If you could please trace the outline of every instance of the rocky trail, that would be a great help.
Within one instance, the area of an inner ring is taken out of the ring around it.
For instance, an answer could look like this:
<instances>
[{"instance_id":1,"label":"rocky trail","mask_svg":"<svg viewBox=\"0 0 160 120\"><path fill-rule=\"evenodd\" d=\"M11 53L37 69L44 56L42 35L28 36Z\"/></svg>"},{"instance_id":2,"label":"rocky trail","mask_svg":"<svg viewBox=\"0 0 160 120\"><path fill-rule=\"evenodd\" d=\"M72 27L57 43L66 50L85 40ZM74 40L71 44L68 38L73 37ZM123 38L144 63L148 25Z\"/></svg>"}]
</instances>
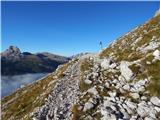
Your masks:
<instances>
[{"instance_id":1,"label":"rocky trail","mask_svg":"<svg viewBox=\"0 0 160 120\"><path fill-rule=\"evenodd\" d=\"M79 84L80 78L80 66L82 61L92 55L85 55L84 57L79 60L75 63L69 66L65 72L65 76L61 79L58 79L56 84L46 101L45 105L42 106L39 110L34 113L34 119L41 120L46 120L44 119L51 120L68 120L70 119L72 114L71 109L73 105L76 101L78 97L80 94Z\"/></svg>"}]
</instances>

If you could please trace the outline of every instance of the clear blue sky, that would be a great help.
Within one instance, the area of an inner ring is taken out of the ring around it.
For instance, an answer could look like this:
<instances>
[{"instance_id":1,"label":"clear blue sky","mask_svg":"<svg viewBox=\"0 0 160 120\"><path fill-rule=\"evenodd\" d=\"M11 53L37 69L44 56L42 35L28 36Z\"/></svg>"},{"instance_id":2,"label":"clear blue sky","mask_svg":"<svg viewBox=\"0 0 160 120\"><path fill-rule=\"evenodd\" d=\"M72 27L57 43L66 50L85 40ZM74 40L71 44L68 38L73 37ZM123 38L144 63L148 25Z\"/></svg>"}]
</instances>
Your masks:
<instances>
[{"instance_id":1,"label":"clear blue sky","mask_svg":"<svg viewBox=\"0 0 160 120\"><path fill-rule=\"evenodd\" d=\"M121 36L135 27L143 23L152 17L158 8L158 2L53 2L47 2L41 1L43 2L2 2L2 51L9 47L7 46L13 45L18 46L23 52L26 51L35 53L38 52L44 52L44 51L62 55L69 56L77 53L86 52L95 52L99 51L99 41L103 42L104 46L107 46L112 41Z\"/></svg>"}]
</instances>

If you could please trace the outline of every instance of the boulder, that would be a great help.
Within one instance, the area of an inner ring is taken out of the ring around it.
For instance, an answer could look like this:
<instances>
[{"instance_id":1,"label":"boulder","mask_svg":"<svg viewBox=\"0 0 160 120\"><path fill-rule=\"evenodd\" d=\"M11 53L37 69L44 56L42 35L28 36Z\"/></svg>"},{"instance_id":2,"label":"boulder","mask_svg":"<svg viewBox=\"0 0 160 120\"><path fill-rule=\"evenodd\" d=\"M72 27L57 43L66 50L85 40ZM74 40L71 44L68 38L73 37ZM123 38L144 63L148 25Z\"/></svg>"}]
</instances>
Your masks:
<instances>
[{"instance_id":1,"label":"boulder","mask_svg":"<svg viewBox=\"0 0 160 120\"><path fill-rule=\"evenodd\" d=\"M160 59L160 51L159 50L155 50L153 53L153 55L155 58L156 59Z\"/></svg>"},{"instance_id":2,"label":"boulder","mask_svg":"<svg viewBox=\"0 0 160 120\"><path fill-rule=\"evenodd\" d=\"M130 90L130 86L127 84L123 86L123 89L129 91Z\"/></svg>"},{"instance_id":3,"label":"boulder","mask_svg":"<svg viewBox=\"0 0 160 120\"><path fill-rule=\"evenodd\" d=\"M133 76L133 72L131 70L128 66L130 66L127 64L129 63L125 61L121 61L120 66L120 71L122 76L128 81L130 81L132 76Z\"/></svg>"},{"instance_id":4,"label":"boulder","mask_svg":"<svg viewBox=\"0 0 160 120\"><path fill-rule=\"evenodd\" d=\"M92 83L92 81L87 79L83 81L85 82L83 83L90 84Z\"/></svg>"},{"instance_id":5,"label":"boulder","mask_svg":"<svg viewBox=\"0 0 160 120\"><path fill-rule=\"evenodd\" d=\"M109 67L112 69L116 68L117 64L116 66L116 63L112 63Z\"/></svg>"},{"instance_id":6,"label":"boulder","mask_svg":"<svg viewBox=\"0 0 160 120\"><path fill-rule=\"evenodd\" d=\"M130 93L131 96L135 99L141 98L140 97L138 93L137 93Z\"/></svg>"},{"instance_id":7,"label":"boulder","mask_svg":"<svg viewBox=\"0 0 160 120\"><path fill-rule=\"evenodd\" d=\"M151 97L150 102L151 100L151 103L159 107L160 107L160 99L157 97Z\"/></svg>"},{"instance_id":8,"label":"boulder","mask_svg":"<svg viewBox=\"0 0 160 120\"><path fill-rule=\"evenodd\" d=\"M111 63L111 59L104 59L101 63L101 68L105 69L109 69Z\"/></svg>"},{"instance_id":9,"label":"boulder","mask_svg":"<svg viewBox=\"0 0 160 120\"><path fill-rule=\"evenodd\" d=\"M147 97L146 96L142 96L141 99L142 100L147 100Z\"/></svg>"},{"instance_id":10,"label":"boulder","mask_svg":"<svg viewBox=\"0 0 160 120\"><path fill-rule=\"evenodd\" d=\"M111 85L107 82L106 81L105 85L108 89L110 86Z\"/></svg>"},{"instance_id":11,"label":"boulder","mask_svg":"<svg viewBox=\"0 0 160 120\"><path fill-rule=\"evenodd\" d=\"M98 92L95 87L88 89L87 92L92 94L97 95L98 93Z\"/></svg>"},{"instance_id":12,"label":"boulder","mask_svg":"<svg viewBox=\"0 0 160 120\"><path fill-rule=\"evenodd\" d=\"M86 111L91 109L95 106L90 102L86 102L84 106L83 111L86 112Z\"/></svg>"},{"instance_id":13,"label":"boulder","mask_svg":"<svg viewBox=\"0 0 160 120\"><path fill-rule=\"evenodd\" d=\"M110 92L112 91L108 92L108 93L111 97L115 97L117 93L115 92Z\"/></svg>"},{"instance_id":14,"label":"boulder","mask_svg":"<svg viewBox=\"0 0 160 120\"><path fill-rule=\"evenodd\" d=\"M127 106L133 110L137 108L137 104L134 103L130 101L126 101Z\"/></svg>"},{"instance_id":15,"label":"boulder","mask_svg":"<svg viewBox=\"0 0 160 120\"><path fill-rule=\"evenodd\" d=\"M150 108L142 106L138 106L137 112L139 116L143 117L147 117L149 113L150 109Z\"/></svg>"}]
</instances>

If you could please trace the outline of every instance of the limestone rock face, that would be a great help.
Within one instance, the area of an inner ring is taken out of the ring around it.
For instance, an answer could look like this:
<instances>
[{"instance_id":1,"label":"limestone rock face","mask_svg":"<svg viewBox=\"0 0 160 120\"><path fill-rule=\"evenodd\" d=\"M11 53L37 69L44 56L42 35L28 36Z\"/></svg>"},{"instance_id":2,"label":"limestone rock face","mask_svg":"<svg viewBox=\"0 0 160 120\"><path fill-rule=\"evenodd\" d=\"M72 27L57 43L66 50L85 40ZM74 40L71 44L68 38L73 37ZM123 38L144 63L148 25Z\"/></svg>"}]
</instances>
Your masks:
<instances>
[{"instance_id":1,"label":"limestone rock face","mask_svg":"<svg viewBox=\"0 0 160 120\"><path fill-rule=\"evenodd\" d=\"M155 16L155 17L159 15L160 15L160 8L156 11Z\"/></svg>"},{"instance_id":2,"label":"limestone rock face","mask_svg":"<svg viewBox=\"0 0 160 120\"><path fill-rule=\"evenodd\" d=\"M156 59L160 59L160 51L159 50L155 50L153 53L153 55L155 58Z\"/></svg>"}]
</instances>

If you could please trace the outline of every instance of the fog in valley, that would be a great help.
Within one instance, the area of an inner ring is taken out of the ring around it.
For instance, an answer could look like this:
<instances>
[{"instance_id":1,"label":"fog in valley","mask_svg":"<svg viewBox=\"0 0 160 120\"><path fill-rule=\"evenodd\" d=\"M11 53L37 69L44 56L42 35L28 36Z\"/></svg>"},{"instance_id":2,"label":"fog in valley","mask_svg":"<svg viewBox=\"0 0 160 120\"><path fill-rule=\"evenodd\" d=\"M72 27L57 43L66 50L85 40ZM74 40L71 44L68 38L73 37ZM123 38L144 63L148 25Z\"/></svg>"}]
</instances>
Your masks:
<instances>
[{"instance_id":1,"label":"fog in valley","mask_svg":"<svg viewBox=\"0 0 160 120\"><path fill-rule=\"evenodd\" d=\"M2 76L1 79L1 97L3 97L10 94L16 90L17 89L23 86L39 79L44 76L48 74L49 73L32 73L34 74L29 73L29 74L18 75L10 76Z\"/></svg>"}]
</instances>

